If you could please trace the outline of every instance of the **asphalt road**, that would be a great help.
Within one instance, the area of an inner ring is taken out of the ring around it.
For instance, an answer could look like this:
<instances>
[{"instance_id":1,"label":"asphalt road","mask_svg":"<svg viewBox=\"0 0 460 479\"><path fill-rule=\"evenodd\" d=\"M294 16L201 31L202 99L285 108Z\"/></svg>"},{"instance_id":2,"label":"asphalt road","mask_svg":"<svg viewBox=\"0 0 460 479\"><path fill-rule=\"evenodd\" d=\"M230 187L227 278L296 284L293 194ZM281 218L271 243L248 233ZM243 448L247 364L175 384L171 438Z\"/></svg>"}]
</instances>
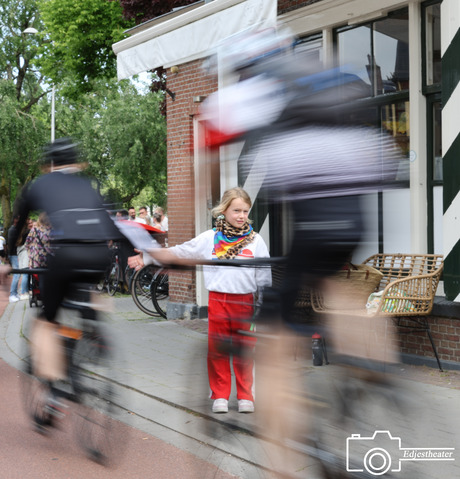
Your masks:
<instances>
[{"instance_id":1,"label":"asphalt road","mask_svg":"<svg viewBox=\"0 0 460 479\"><path fill-rule=\"evenodd\" d=\"M65 418L61 420L59 428L54 428L49 435L44 436L34 431L22 407L22 400L20 394L20 373L0 359L0 479L36 479L40 478L55 479L105 479L129 478L176 479L210 477L217 479L229 479L235 477L220 471L213 465L141 431L123 424L117 426L115 440L124 444L124 451L118 455L116 463L110 467L102 466L88 459L82 449L78 446L73 428L73 415L71 406Z\"/></svg>"}]
</instances>

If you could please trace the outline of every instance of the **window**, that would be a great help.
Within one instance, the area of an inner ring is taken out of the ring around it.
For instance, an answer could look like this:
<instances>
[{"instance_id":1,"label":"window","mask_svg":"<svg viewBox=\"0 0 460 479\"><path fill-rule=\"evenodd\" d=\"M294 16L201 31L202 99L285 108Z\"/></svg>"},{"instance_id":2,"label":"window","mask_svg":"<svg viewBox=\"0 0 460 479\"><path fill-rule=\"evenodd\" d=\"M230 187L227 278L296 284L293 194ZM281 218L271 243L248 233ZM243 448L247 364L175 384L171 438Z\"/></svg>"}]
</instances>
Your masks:
<instances>
[{"instance_id":1,"label":"window","mask_svg":"<svg viewBox=\"0 0 460 479\"><path fill-rule=\"evenodd\" d=\"M398 12L393 13L384 19L372 22L361 26L340 28L336 32L336 53L338 65L344 68L352 68L370 87L370 95L374 96L408 90L409 74L409 66L408 11L405 9Z\"/></svg>"},{"instance_id":2,"label":"window","mask_svg":"<svg viewBox=\"0 0 460 479\"><path fill-rule=\"evenodd\" d=\"M392 135L402 152L405 159L401 161L398 170L396 180L401 181L409 181L409 162L408 160L410 151L409 138L409 101L402 101L400 102L395 102L383 105L381 108L381 126L382 130Z\"/></svg>"},{"instance_id":3,"label":"window","mask_svg":"<svg viewBox=\"0 0 460 479\"><path fill-rule=\"evenodd\" d=\"M428 220L428 253L443 253L442 221L443 215L443 177L442 136L441 69L441 42L440 19L441 9L439 0L430 0L422 4L422 42L423 50L422 57L423 79L422 90L426 97L427 105L427 194L428 206L427 210Z\"/></svg>"},{"instance_id":4,"label":"window","mask_svg":"<svg viewBox=\"0 0 460 479\"><path fill-rule=\"evenodd\" d=\"M409 157L410 149L409 142L409 52L408 23L408 9L403 9L389 14L387 17L354 27L346 27L338 28L335 33L335 42L336 59L338 66L358 75L369 88L368 106L376 111L375 119L382 130L392 135L401 148L404 158L399 166L397 181L409 182Z\"/></svg>"},{"instance_id":5,"label":"window","mask_svg":"<svg viewBox=\"0 0 460 479\"><path fill-rule=\"evenodd\" d=\"M358 75L368 87L368 97L361 102L369 110L369 118L373 119L381 129L391 135L400 147L403 154L399 165L396 179L402 188L376 193L373 202L369 199L369 204L375 218L375 229L369 238L368 244L376 243L380 252L391 250L406 251L410 246L410 197L409 182L410 178L409 93L409 27L408 8L387 14L384 18L353 27L347 26L335 30L335 64L343 70Z\"/></svg>"},{"instance_id":6,"label":"window","mask_svg":"<svg viewBox=\"0 0 460 479\"><path fill-rule=\"evenodd\" d=\"M440 3L424 6L424 21L425 51L424 60L425 86L429 86L436 85L441 83L441 48L440 19Z\"/></svg>"},{"instance_id":7,"label":"window","mask_svg":"<svg viewBox=\"0 0 460 479\"><path fill-rule=\"evenodd\" d=\"M303 61L312 61L316 63L322 63L324 59L323 58L323 45L322 34L315 34L299 39L294 46L294 50L296 55L301 55Z\"/></svg>"}]
</instances>

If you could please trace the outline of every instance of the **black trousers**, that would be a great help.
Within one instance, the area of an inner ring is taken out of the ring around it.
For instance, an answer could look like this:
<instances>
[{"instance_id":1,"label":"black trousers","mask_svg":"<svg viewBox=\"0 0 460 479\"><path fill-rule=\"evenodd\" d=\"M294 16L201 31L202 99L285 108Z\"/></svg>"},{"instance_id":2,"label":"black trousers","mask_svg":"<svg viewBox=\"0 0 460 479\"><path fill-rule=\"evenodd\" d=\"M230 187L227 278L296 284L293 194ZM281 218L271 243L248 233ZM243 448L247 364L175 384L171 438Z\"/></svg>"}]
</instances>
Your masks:
<instances>
[{"instance_id":1,"label":"black trousers","mask_svg":"<svg viewBox=\"0 0 460 479\"><path fill-rule=\"evenodd\" d=\"M43 309L45 318L50 322L54 322L56 317L57 312L64 298L72 293L71 288L77 283L83 283L96 284L103 276L110 264L111 256L108 246L104 243L82 243L80 244L59 244L54 250L54 255L48 256L48 271L44 274L43 281Z\"/></svg>"},{"instance_id":2,"label":"black trousers","mask_svg":"<svg viewBox=\"0 0 460 479\"><path fill-rule=\"evenodd\" d=\"M360 242L364 231L360 196L343 196L336 197L302 200L293 203L294 225L293 238L281 287L281 301L283 320L290 322L297 297L303 285L315 287L322 279L334 274L342 268L346 262L350 260L353 253Z\"/></svg>"}]
</instances>

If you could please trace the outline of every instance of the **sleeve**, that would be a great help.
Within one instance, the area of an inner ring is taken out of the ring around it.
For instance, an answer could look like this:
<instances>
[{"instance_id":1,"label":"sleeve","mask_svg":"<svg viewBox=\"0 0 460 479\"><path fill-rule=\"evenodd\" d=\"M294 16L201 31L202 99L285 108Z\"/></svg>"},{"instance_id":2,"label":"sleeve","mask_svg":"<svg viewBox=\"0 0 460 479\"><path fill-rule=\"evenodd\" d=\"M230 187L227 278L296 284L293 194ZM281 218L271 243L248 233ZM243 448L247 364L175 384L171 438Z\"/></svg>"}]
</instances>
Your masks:
<instances>
[{"instance_id":1,"label":"sleeve","mask_svg":"<svg viewBox=\"0 0 460 479\"><path fill-rule=\"evenodd\" d=\"M200 259L208 259L212 256L209 254L213 251L208 251L211 245L210 241L212 237L212 230L209 230L188 241L179 245L174 246L168 249L179 258Z\"/></svg>"},{"instance_id":2,"label":"sleeve","mask_svg":"<svg viewBox=\"0 0 460 479\"><path fill-rule=\"evenodd\" d=\"M259 290L272 285L271 267L267 265L268 266L261 266L256 268L256 283ZM268 249L264 241L259 234L259 240L256 247L255 256L257 258L269 258L270 256Z\"/></svg>"}]
</instances>

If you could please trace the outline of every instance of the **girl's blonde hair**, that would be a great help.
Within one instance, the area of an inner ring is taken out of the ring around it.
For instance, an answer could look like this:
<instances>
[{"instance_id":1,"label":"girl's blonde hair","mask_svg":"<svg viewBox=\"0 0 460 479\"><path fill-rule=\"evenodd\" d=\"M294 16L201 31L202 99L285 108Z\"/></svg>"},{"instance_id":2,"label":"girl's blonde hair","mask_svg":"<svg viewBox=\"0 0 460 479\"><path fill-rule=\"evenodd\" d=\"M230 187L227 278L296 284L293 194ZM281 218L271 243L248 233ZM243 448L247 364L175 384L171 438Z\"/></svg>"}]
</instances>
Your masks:
<instances>
[{"instance_id":1,"label":"girl's blonde hair","mask_svg":"<svg viewBox=\"0 0 460 479\"><path fill-rule=\"evenodd\" d=\"M235 187L225 191L223 195L219 204L212 209L212 216L215 218L224 213L230 205L233 200L239 198L249 205L250 209L252 206L252 202L250 197L247 192L243 189L239 187Z\"/></svg>"}]
</instances>

